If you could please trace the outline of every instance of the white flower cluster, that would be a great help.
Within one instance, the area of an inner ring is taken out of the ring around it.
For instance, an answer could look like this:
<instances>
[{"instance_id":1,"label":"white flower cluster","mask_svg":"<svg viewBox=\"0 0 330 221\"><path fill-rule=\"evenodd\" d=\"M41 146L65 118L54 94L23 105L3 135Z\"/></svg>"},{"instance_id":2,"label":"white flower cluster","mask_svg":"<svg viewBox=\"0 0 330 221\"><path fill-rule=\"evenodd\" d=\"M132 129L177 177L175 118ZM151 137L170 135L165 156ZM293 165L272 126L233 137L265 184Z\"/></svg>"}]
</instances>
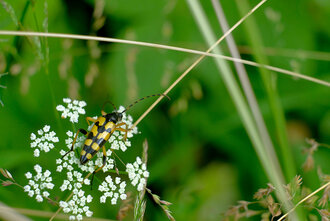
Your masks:
<instances>
[{"instance_id":1,"label":"white flower cluster","mask_svg":"<svg viewBox=\"0 0 330 221\"><path fill-rule=\"evenodd\" d=\"M97 168L103 166L103 152L99 151L96 155L84 165L80 165L80 152L83 147L86 137L82 135L78 135L73 151L63 157L71 148L75 134L71 131L66 132L67 138L65 141L67 148L60 150L61 157L56 160L57 167L56 171L61 174L64 183L58 188L62 191L69 191L73 193L72 197L66 201L60 201L59 203L65 213L70 213L69 220L82 220L84 216L90 217L93 213L87 205L92 202L93 197L85 192L82 188L91 184L89 179L85 179L83 173L92 173ZM24 186L24 190L30 197L34 196L39 203L50 195L46 190L53 189L54 185L50 176L50 171L42 172L42 168L38 164L34 168L37 173L33 178L32 173L28 172L25 174L29 181L28 185ZM119 177L112 176L107 176L103 182L98 186L98 190L102 193L100 200L101 203L106 203L107 198L110 198L111 204L117 204L118 200L124 200L128 197L125 192L126 182ZM127 132L126 140L124 140L125 132L119 131L115 131L111 136L109 140L110 148L106 146L107 159L106 164L103 168L103 172L113 172L115 161L111 156L114 150L126 151L131 145L129 138L138 133L137 127ZM50 126L45 125L42 130L38 130L37 134L31 133L31 147L35 148L34 155L38 158L40 151L49 152L59 140L55 132L50 131ZM138 156L137 159L133 164L127 164L126 168L130 179L133 186L137 186L138 192L145 188L147 178L150 173L146 170L146 166ZM87 105L85 101L72 100L64 97L63 101L67 106L59 105L55 108L62 113L62 118L68 118L73 123L77 123L80 114L85 114L84 107ZM131 128L133 124L133 120L131 116L123 112L122 122L127 123L122 128L127 129ZM122 112L126 109L122 106L117 111ZM89 132L93 125L90 125ZM79 151L75 151L77 147Z\"/></svg>"},{"instance_id":2,"label":"white flower cluster","mask_svg":"<svg viewBox=\"0 0 330 221\"><path fill-rule=\"evenodd\" d=\"M34 177L31 172L27 172L25 175L27 179L29 179L28 185L24 186L24 191L28 193L28 196L33 197L35 194L37 202L41 202L43 201L43 197L47 197L50 195L48 191L45 190L48 189L52 189L54 188L54 184L52 182L51 172L47 169L43 174L41 166L37 164L37 165L34 166L34 169L37 173Z\"/></svg>"},{"instance_id":3,"label":"white flower cluster","mask_svg":"<svg viewBox=\"0 0 330 221\"><path fill-rule=\"evenodd\" d=\"M100 186L99 184L98 190L105 193L100 197L100 202L105 204L107 197L111 198L111 203L112 205L116 204L119 197L123 200L124 200L128 197L127 196L125 193L126 182L125 181L121 181L121 178L120 177L116 177L114 181L113 180L111 176L107 176ZM118 187L119 185L119 189Z\"/></svg>"},{"instance_id":4,"label":"white flower cluster","mask_svg":"<svg viewBox=\"0 0 330 221\"><path fill-rule=\"evenodd\" d=\"M73 215L70 215L69 220L73 220L77 219L78 220L82 220L83 218L83 214L84 214L88 217L92 217L93 213L86 204L92 202L93 197L91 195L85 196L85 191L84 191L79 188L74 188L73 191L73 195L71 199L67 202L63 201L60 201L59 205L63 208L63 212L66 213L70 213Z\"/></svg>"},{"instance_id":5,"label":"white flower cluster","mask_svg":"<svg viewBox=\"0 0 330 221\"><path fill-rule=\"evenodd\" d=\"M128 175L132 185L135 186L137 185L137 189L138 191L142 191L145 187L147 179L149 176L149 172L147 171L146 164L142 162L141 158L139 157L137 157L135 162L133 164L129 163L126 166L126 172L128 172Z\"/></svg>"},{"instance_id":6,"label":"white flower cluster","mask_svg":"<svg viewBox=\"0 0 330 221\"><path fill-rule=\"evenodd\" d=\"M67 104L67 108L62 105L59 105L55 108L60 112L62 112L61 118L67 118L69 117L71 122L74 123L78 123L79 114L85 114L85 109L83 108L87 105L85 101L72 100L69 98L65 98L64 97L63 102Z\"/></svg>"},{"instance_id":7,"label":"white flower cluster","mask_svg":"<svg viewBox=\"0 0 330 221\"><path fill-rule=\"evenodd\" d=\"M59 141L58 137L56 137L56 133L54 131L50 131L50 126L46 125L43 128L43 129L38 130L37 134L42 137L38 137L33 133L32 132L30 138L32 142L30 144L31 148L35 148L34 152L34 156L37 157L41 156L40 155L40 151L48 152L52 149L54 148L54 143L60 142Z\"/></svg>"},{"instance_id":8,"label":"white flower cluster","mask_svg":"<svg viewBox=\"0 0 330 221\"><path fill-rule=\"evenodd\" d=\"M68 202L60 201L60 205L63 209L64 214L65 213L71 213L70 218L70 220L82 220L82 214L84 214L88 217L92 216L93 212L89 211L89 206L86 205L91 202L92 202L93 197L90 195L85 196L85 191L82 190L83 184L88 185L90 185L90 180L86 179L84 179L82 173L81 173L77 171L70 172L72 171L68 171L66 174L68 178L64 180L62 185L60 186L61 191L69 190L73 192L73 196L72 197Z\"/></svg>"},{"instance_id":9,"label":"white flower cluster","mask_svg":"<svg viewBox=\"0 0 330 221\"><path fill-rule=\"evenodd\" d=\"M129 138L133 137L133 135L138 133L138 131L137 127L132 128L134 129L128 131L127 134L127 138L125 141L124 138L125 132L121 131L114 131L114 132L111 136L108 142L111 143L111 149L116 150L121 150L124 152L128 149L126 148L131 146L131 141L130 143ZM126 127L126 126L121 126L123 127L121 128L128 129L132 127L133 123L133 118L125 113L123 113L122 122L127 123L127 128ZM121 105L117 111L120 112L122 112L126 109L122 106Z\"/></svg>"},{"instance_id":10,"label":"white flower cluster","mask_svg":"<svg viewBox=\"0 0 330 221\"><path fill-rule=\"evenodd\" d=\"M78 189L82 188L82 183L89 185L90 184L90 180L86 179L84 179L82 173L78 172L79 171L75 171L73 172L70 171L66 173L67 177L68 178L64 180L62 186L60 187L61 191L76 189Z\"/></svg>"}]
</instances>

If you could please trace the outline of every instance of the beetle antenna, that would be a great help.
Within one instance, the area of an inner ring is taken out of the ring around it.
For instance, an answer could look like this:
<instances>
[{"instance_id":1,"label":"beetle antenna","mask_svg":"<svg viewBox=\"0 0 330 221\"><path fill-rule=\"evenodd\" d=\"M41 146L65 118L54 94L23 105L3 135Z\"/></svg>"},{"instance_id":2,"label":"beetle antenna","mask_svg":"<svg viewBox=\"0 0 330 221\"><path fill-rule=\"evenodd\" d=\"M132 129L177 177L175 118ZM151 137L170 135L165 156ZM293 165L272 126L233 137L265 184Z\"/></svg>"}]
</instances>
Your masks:
<instances>
[{"instance_id":1,"label":"beetle antenna","mask_svg":"<svg viewBox=\"0 0 330 221\"><path fill-rule=\"evenodd\" d=\"M102 107L102 111L104 112L104 108L107 103L110 103L113 107L115 110L116 112L117 110L117 109L115 105L109 100L107 101L105 101Z\"/></svg>"},{"instance_id":2,"label":"beetle antenna","mask_svg":"<svg viewBox=\"0 0 330 221\"><path fill-rule=\"evenodd\" d=\"M137 100L131 104L126 108L125 109L123 112L120 113L122 113L126 112L128 110L133 106L143 100L147 98L153 97L156 96L162 96L167 97L170 101L170 97L168 95L164 94L160 93L162 94L155 94L143 97Z\"/></svg>"}]
</instances>

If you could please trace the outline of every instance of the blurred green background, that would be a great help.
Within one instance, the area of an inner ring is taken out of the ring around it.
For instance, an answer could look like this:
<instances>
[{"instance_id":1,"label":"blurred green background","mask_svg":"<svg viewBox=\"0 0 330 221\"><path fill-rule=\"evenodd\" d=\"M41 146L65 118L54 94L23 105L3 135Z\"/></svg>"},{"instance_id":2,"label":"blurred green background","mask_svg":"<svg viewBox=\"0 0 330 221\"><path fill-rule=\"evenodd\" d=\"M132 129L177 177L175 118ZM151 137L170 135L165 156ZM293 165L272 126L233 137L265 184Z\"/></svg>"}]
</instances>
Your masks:
<instances>
[{"instance_id":1,"label":"blurred green background","mask_svg":"<svg viewBox=\"0 0 330 221\"><path fill-rule=\"evenodd\" d=\"M7 168L19 183L25 184L24 172L31 171L36 162L55 171L55 160L59 155L55 148L46 158L34 159L29 139L30 134L49 124L62 141L58 147L64 144L65 131L72 128L64 121L60 119L54 108L66 97L87 101L86 116L99 116L104 101L111 100L117 105L127 105L141 97L162 92L199 56L186 53L123 44L52 38L31 38L8 36L0 36L0 73L9 72L0 81L0 98L4 105L0 109L0 168ZM142 141L147 138L149 144L148 163L150 174L147 186L163 199L172 203L170 209L177 220L221 220L221 214L238 200L252 200L253 194L269 182L257 157L231 99L212 59L206 58L168 94L171 100L164 99L138 126L141 133L132 139L132 147L120 156L126 162L132 162L142 151ZM48 22L48 32L93 35L171 45L204 51L208 48L186 2L175 0L146 1L116 0L48 1L45 11L45 1L6 1L13 7L13 11L6 11L4 7L0 7L0 30L21 30L46 32ZM330 82L330 0L278 0L268 2L252 15L262 40L258 45L270 65L306 74ZM306 146L305 137L313 138L322 143L330 143L330 93L328 87L276 73L273 80L277 86L281 104L285 115L289 146L297 169L295 174L301 174L305 185L313 189L321 186L316 170L304 172L301 167L306 158L302 151ZM15 186L0 187L0 201L12 207L56 211L55 207L46 203L39 204ZM268 128L277 150L279 143L275 133L273 117L269 107L269 102L257 68L246 66L253 87ZM248 37L249 28L245 23L232 32L243 59L254 60L253 45ZM229 26L234 25L244 14L239 13L240 1L221 1ZM95 217L115 219L118 207L94 203L92 207ZM202 1L203 8L218 39L222 34L210 1ZM323 173L329 173L329 149L321 148L314 154L316 165L321 166ZM167 220L159 207L148 198L145 220ZM136 120L155 99L151 98L136 105L129 112ZM14 14L23 26L16 27L13 18ZM81 120L78 127L87 128L86 122ZM222 42L223 50L229 55L226 43ZM250 1L251 8L259 1Z\"/></svg>"}]
</instances>

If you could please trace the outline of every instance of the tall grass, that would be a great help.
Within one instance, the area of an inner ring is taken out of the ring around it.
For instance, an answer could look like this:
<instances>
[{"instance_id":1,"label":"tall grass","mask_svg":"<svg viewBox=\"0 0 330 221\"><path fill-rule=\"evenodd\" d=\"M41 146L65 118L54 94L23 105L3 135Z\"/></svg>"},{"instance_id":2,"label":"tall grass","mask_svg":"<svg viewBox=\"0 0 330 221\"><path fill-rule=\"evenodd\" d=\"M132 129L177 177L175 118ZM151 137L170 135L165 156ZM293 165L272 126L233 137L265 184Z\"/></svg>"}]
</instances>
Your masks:
<instances>
[{"instance_id":1,"label":"tall grass","mask_svg":"<svg viewBox=\"0 0 330 221\"><path fill-rule=\"evenodd\" d=\"M229 66L225 61L215 60L220 75L224 81L226 86L240 116L244 126L248 134L257 154L260 161L267 175L270 180L275 186L278 191L277 193L279 198L283 204L287 209L292 208L286 198L285 192L282 185L284 182L284 177L281 169L279 165L278 159L272 146L266 146L261 137L260 130L257 129L256 123L246 102L245 97L242 93L239 87ZM191 9L193 14L204 37L209 45L216 41L212 30L207 20L207 18L201 6L198 1L194 0L189 0L187 1ZM222 54L221 49L217 47L214 50L216 54Z\"/></svg>"},{"instance_id":2,"label":"tall grass","mask_svg":"<svg viewBox=\"0 0 330 221\"><path fill-rule=\"evenodd\" d=\"M286 133L284 111L281 105L279 96L273 80L274 75L271 71L303 79L328 87L330 86L329 82L318 79L298 73L286 70L268 65L268 62L261 49L263 47L261 37L258 28L252 18L247 18L259 7L267 1L265 0L261 1L258 5L252 8L244 1L237 2L243 18L236 23L232 28L223 28L225 34L219 39L213 32L205 12L200 4L198 0L186 0L189 6L192 14L202 34L210 48L206 52L190 49L146 42L132 41L114 38L56 33L48 33L48 18L47 3L45 3L45 16L43 24L43 30L38 26L39 22L34 11L33 14L38 32L16 31L10 31L0 30L0 35L9 35L31 37L39 37L39 41L34 41L35 49L43 59L45 72L48 76L48 82L53 103L55 108L55 97L49 75L49 47L48 38L65 38L104 42L111 42L178 51L201 56L178 77L168 88L164 93L166 95L188 75L190 71L198 65L200 61L207 57L212 57L218 70L218 74L224 82L239 115L241 120L264 170L270 182L275 185L277 192L277 196L288 212L288 214L293 212L299 205L314 194L327 187L328 183L322 186L307 197L299 202L294 207L288 200L283 185L287 180L291 178L297 173ZM260 68L260 73L268 98L269 104L271 108L276 130L276 136L278 139L278 145L270 139L270 135L262 117L261 112L249 81L242 64L252 65ZM241 59L238 55L237 48L233 39L228 43L233 57L224 56L222 51L218 44L225 38L231 38L230 34L244 22L257 62L250 61ZM137 197L136 220L142 220L146 206L144 198L145 191ZM148 108L134 124L133 127L137 126L157 104L161 101L163 97L161 97ZM240 82L237 81L228 61L233 61L237 67L237 71L239 72ZM14 10L7 6L7 11L19 28L19 21L15 16ZM21 212L30 215L35 215L40 217L49 216L41 212L35 214L34 211L25 211L21 210ZM225 19L224 13L218 10L217 1L213 1L215 11ZM279 147L279 157L275 148ZM283 163L283 168L281 168L281 160Z\"/></svg>"}]
</instances>

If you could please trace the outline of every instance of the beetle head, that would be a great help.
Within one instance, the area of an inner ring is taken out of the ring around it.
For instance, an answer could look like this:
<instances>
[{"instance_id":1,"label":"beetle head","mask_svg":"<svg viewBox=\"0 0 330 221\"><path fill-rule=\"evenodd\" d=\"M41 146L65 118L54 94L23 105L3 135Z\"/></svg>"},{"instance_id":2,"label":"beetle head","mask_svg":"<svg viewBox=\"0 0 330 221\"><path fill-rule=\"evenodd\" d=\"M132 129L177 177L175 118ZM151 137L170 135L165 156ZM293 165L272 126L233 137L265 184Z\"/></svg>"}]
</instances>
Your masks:
<instances>
[{"instance_id":1,"label":"beetle head","mask_svg":"<svg viewBox=\"0 0 330 221\"><path fill-rule=\"evenodd\" d=\"M111 113L107 113L105 116L105 117L108 121L112 121L112 122L116 123L122 120L123 114L118 112L116 110Z\"/></svg>"}]
</instances>

